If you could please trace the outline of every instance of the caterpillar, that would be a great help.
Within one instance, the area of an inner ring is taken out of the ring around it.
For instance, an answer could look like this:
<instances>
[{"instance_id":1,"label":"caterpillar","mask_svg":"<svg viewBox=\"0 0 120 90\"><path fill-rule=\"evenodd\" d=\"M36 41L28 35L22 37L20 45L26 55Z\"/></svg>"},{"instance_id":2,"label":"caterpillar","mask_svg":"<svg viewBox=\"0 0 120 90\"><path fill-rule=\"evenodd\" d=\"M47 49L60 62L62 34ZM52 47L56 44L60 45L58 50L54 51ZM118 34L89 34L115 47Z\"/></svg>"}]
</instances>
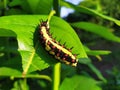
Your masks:
<instances>
[{"instance_id":1,"label":"caterpillar","mask_svg":"<svg viewBox=\"0 0 120 90\"><path fill-rule=\"evenodd\" d=\"M60 60L60 61L66 63L64 64L68 64L72 66L77 66L78 59L77 61L76 56L76 54L72 54L71 49L73 48L68 49L64 47L66 46L60 44L59 42L52 38L52 36L49 31L50 29L49 25L47 20L45 21L42 20L39 26L40 41L48 52L52 55L57 59Z\"/></svg>"}]
</instances>

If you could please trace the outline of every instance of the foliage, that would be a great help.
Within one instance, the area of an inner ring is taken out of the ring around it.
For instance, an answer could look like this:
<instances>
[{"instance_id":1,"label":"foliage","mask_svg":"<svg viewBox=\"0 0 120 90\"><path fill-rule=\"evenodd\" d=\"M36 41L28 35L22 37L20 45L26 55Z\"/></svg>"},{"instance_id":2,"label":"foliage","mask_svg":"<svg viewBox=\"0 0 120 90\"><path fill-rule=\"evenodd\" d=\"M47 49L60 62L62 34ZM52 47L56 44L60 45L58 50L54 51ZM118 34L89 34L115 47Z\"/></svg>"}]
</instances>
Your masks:
<instances>
[{"instance_id":1,"label":"foliage","mask_svg":"<svg viewBox=\"0 0 120 90\"><path fill-rule=\"evenodd\" d=\"M102 60L101 55L107 55L111 53L111 51L105 50L91 50L84 42L82 43L79 37L79 33L76 34L73 28L75 28L89 32L103 38L107 41L115 42L120 43L120 37L117 36L112 32L110 27L107 27L90 22L80 21L71 23L67 22L60 17L60 7L64 6L65 7L71 8L78 12L93 16L94 17L98 17L107 20L114 23L120 27L120 21L116 19L106 15L104 13L100 13L102 8L100 6L100 2L96 0L97 6L95 6L96 4L92 3L86 5L85 3L91 2L94 0L86 0L82 2L78 5L74 5L71 3L61 0L48 0L50 1L44 0L4 0L0 2L0 58L0 77L1 75L0 82L0 89L7 90L11 89L12 90L19 90L17 89L26 90L30 90L34 89L39 90L39 89L46 90L52 89L53 90L67 90L65 89L74 90L102 90L102 85L105 86L106 80L103 76L101 72L92 64L92 59L87 55L96 57L100 60ZM62 44L66 43L66 47L69 48L74 47L72 50L73 53L78 54L77 59L78 57L79 62L77 67L73 67L60 63L50 55L44 49L39 41L38 29L41 19L46 20L50 20L50 31L52 34L53 38L57 37L55 38ZM48 15L52 9L53 7L56 12L56 16ZM9 83L8 87L4 86Z\"/></svg>"}]
</instances>

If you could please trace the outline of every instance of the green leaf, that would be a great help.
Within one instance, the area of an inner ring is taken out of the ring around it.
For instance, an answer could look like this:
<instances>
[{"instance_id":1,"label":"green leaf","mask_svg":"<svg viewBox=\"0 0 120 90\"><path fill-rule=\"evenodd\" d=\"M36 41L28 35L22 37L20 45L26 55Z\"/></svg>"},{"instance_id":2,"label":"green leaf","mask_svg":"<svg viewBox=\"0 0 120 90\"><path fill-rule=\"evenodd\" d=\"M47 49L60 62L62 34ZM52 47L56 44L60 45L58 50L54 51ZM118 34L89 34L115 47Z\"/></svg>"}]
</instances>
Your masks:
<instances>
[{"instance_id":1,"label":"green leaf","mask_svg":"<svg viewBox=\"0 0 120 90\"><path fill-rule=\"evenodd\" d=\"M21 9L25 9L23 10L29 12L27 13L40 14L49 14L50 10L51 12L52 4L53 0L45 1L47 0L12 0L12 2L10 2L9 6L13 7L19 5L23 8Z\"/></svg>"},{"instance_id":2,"label":"green leaf","mask_svg":"<svg viewBox=\"0 0 120 90\"><path fill-rule=\"evenodd\" d=\"M21 4L21 0L12 0L9 4L10 7L13 7Z\"/></svg>"},{"instance_id":3,"label":"green leaf","mask_svg":"<svg viewBox=\"0 0 120 90\"><path fill-rule=\"evenodd\" d=\"M81 58L83 59L79 59L79 62L86 65L90 68L92 72L94 72L99 79L105 82L106 82L106 80L103 76L101 72L94 66L89 58ZM96 52L95 54L94 50L90 50L88 47L84 46L84 48L87 54L89 55L89 53L90 52L92 51L94 53L90 53L90 54L91 55L100 54L102 53L103 55L103 51L101 52ZM97 58L101 60L101 58L97 55L96 56ZM104 51L104 54L107 54L107 52L105 53Z\"/></svg>"},{"instance_id":4,"label":"green leaf","mask_svg":"<svg viewBox=\"0 0 120 90\"><path fill-rule=\"evenodd\" d=\"M0 36L3 37L16 37L16 35L13 31L5 29L3 29L1 28L0 32Z\"/></svg>"},{"instance_id":5,"label":"green leaf","mask_svg":"<svg viewBox=\"0 0 120 90\"><path fill-rule=\"evenodd\" d=\"M52 4L52 0L47 1L45 0L27 0L27 2L29 5L31 9L34 14L39 14L37 13L42 14L49 14L50 10L51 12Z\"/></svg>"},{"instance_id":6,"label":"green leaf","mask_svg":"<svg viewBox=\"0 0 120 90\"><path fill-rule=\"evenodd\" d=\"M18 9L11 8L10 10L6 11L5 10L5 15L8 16L9 15L13 15L14 12L14 15L21 15L26 14L26 12L22 10Z\"/></svg>"},{"instance_id":7,"label":"green leaf","mask_svg":"<svg viewBox=\"0 0 120 90\"><path fill-rule=\"evenodd\" d=\"M73 26L81 29L84 30L94 33L108 40L115 41L116 42L120 42L120 37L114 35L110 30L110 29L96 24L85 22L78 22L70 24Z\"/></svg>"},{"instance_id":8,"label":"green leaf","mask_svg":"<svg viewBox=\"0 0 120 90\"><path fill-rule=\"evenodd\" d=\"M20 15L16 16L8 16L0 17L0 27L0 32L3 32L2 30L4 29L11 30L16 37L18 42L18 50L21 56L22 62L22 67L25 73L30 72L28 73L38 70L42 70L54 64L56 60L50 55L47 52L42 46L42 45L37 42L39 42L38 38L40 37L36 34L38 34L38 29L37 27L40 22L39 21L40 19L47 20L47 16L43 15ZM70 26L70 25L63 20L57 17L52 17L51 21L50 22L50 33L52 33L52 38L57 37L56 40L61 40L60 43L62 44L66 42L66 47L69 48L74 47L72 50L73 53L76 54L80 54L76 57L79 58L87 58L87 56L78 37L76 33L74 31ZM4 36L9 35L6 32L6 35L4 34Z\"/></svg>"},{"instance_id":9,"label":"green leaf","mask_svg":"<svg viewBox=\"0 0 120 90\"><path fill-rule=\"evenodd\" d=\"M86 51L87 55L91 55L96 57L100 62L102 59L100 55L107 55L111 53L111 51L103 50L88 50L90 51Z\"/></svg>"},{"instance_id":10,"label":"green leaf","mask_svg":"<svg viewBox=\"0 0 120 90\"><path fill-rule=\"evenodd\" d=\"M63 1L61 0L60 4L61 2L61 6L65 6L66 7L71 8L79 12L80 12L92 15L100 16L100 17L105 19L108 20L112 21L118 25L119 27L120 25L120 21L111 17L104 15L96 11L86 7L79 5L81 6L77 6L72 4L68 2Z\"/></svg>"},{"instance_id":11,"label":"green leaf","mask_svg":"<svg viewBox=\"0 0 120 90\"><path fill-rule=\"evenodd\" d=\"M8 17L1 17L0 19L0 23L3 23L0 26L0 27L6 29L10 31L11 29L11 32L14 32L13 35L14 33L16 37L17 35L18 44L19 48L18 49L21 55L22 59L22 63L23 71L26 67L26 66L31 59L33 61L29 68L32 68L28 71L32 72L30 71L39 70L37 69L41 70L48 67L48 64L44 62L46 61L42 60L41 59L37 53L35 53L34 49L34 45L33 41L34 35L33 37L34 33L32 32L34 32L36 28L39 23L40 18L37 16L35 20L34 18L36 17L31 16L33 17L29 16L29 18L26 16L10 16ZM4 32L3 30L4 29L0 29L0 32ZM8 34L10 34L10 37L11 35L12 34L8 32L8 33L6 32L7 35ZM46 18L46 16L42 16L42 18ZM32 55L35 56L31 58ZM4 37L5 35L6 37L5 33L4 33ZM32 20L29 19L32 18ZM34 64L35 62L35 66Z\"/></svg>"},{"instance_id":12,"label":"green leaf","mask_svg":"<svg viewBox=\"0 0 120 90\"><path fill-rule=\"evenodd\" d=\"M39 19L37 15L36 19L33 19L36 17L30 16L29 17L29 18L26 16L22 16L23 15L19 16L11 16L1 17L0 19L0 23L3 23L0 26L0 27L5 29L10 30L16 34L15 36L17 36L18 44L19 48L18 46L18 51L20 52L22 59L22 66L24 71L27 66L29 61L30 65L31 64L29 68L28 66L30 72L36 70L41 70L48 67L48 63L47 65L43 59L42 61L40 57L39 59L39 55L35 53L33 39L34 37L32 32L34 32L36 28L39 23L40 17ZM42 18L46 18L46 16L42 16ZM1 29L0 32L3 32ZM31 17L32 19L31 21L30 19ZM35 57L37 56L38 58ZM36 63L35 65L33 64Z\"/></svg>"},{"instance_id":13,"label":"green leaf","mask_svg":"<svg viewBox=\"0 0 120 90\"><path fill-rule=\"evenodd\" d=\"M87 56L84 50L82 43L81 44L80 40L75 32L71 27L69 24L62 20L58 18L54 18L56 19L52 19L51 22L51 32L53 33L53 37L58 37L56 38L58 41L61 40L60 43L63 44L66 42L66 45L64 45L68 48L71 48L73 46L72 52L76 54L80 54L78 56L78 58L87 58ZM53 24L53 28L52 26Z\"/></svg>"},{"instance_id":14,"label":"green leaf","mask_svg":"<svg viewBox=\"0 0 120 90\"><path fill-rule=\"evenodd\" d=\"M0 67L0 76L5 76L3 77L7 76L5 77L11 77L11 79L18 78L23 78L22 72L16 69L7 67ZM36 73L32 74L27 74L25 78L34 78L45 79L49 81L52 81L50 77L46 75L40 75ZM14 73L13 74L13 72L14 72Z\"/></svg>"},{"instance_id":15,"label":"green leaf","mask_svg":"<svg viewBox=\"0 0 120 90\"><path fill-rule=\"evenodd\" d=\"M101 72L91 63L88 63L87 66L96 74L98 78L106 83L107 82L105 78L103 77Z\"/></svg>"},{"instance_id":16,"label":"green leaf","mask_svg":"<svg viewBox=\"0 0 120 90\"><path fill-rule=\"evenodd\" d=\"M95 55L93 56L100 55L106 55L111 53L111 51L105 50L92 50L90 49L86 46L84 46L84 48L87 54L90 55Z\"/></svg>"},{"instance_id":17,"label":"green leaf","mask_svg":"<svg viewBox=\"0 0 120 90\"><path fill-rule=\"evenodd\" d=\"M95 55L93 56L98 55L107 55L111 53L111 51L101 50L89 50L91 51L87 51L85 52L89 55Z\"/></svg>"},{"instance_id":18,"label":"green leaf","mask_svg":"<svg viewBox=\"0 0 120 90\"><path fill-rule=\"evenodd\" d=\"M26 79L22 79L24 80L18 80L14 82L14 87L10 90L20 90L18 89L25 90L29 90L29 87L26 81Z\"/></svg>"},{"instance_id":19,"label":"green leaf","mask_svg":"<svg viewBox=\"0 0 120 90\"><path fill-rule=\"evenodd\" d=\"M17 77L22 76L22 73L19 71L18 70L6 67L0 67L0 76L19 76ZM13 74L13 72L14 72L14 73Z\"/></svg>"},{"instance_id":20,"label":"green leaf","mask_svg":"<svg viewBox=\"0 0 120 90\"><path fill-rule=\"evenodd\" d=\"M83 58L79 59L79 62L88 66L91 70L92 71L94 72L99 79L105 82L106 82L106 80L103 76L101 72L92 64L91 59L87 58Z\"/></svg>"},{"instance_id":21,"label":"green leaf","mask_svg":"<svg viewBox=\"0 0 120 90\"><path fill-rule=\"evenodd\" d=\"M74 76L69 78L65 78L62 83L60 87L60 90L89 90L87 89L92 90L102 90L102 88L101 88L97 85L97 81L89 77L76 75Z\"/></svg>"},{"instance_id":22,"label":"green leaf","mask_svg":"<svg viewBox=\"0 0 120 90\"><path fill-rule=\"evenodd\" d=\"M87 58L79 58L78 61L82 64L86 64L87 66L90 62L91 64L91 59Z\"/></svg>"}]
</instances>

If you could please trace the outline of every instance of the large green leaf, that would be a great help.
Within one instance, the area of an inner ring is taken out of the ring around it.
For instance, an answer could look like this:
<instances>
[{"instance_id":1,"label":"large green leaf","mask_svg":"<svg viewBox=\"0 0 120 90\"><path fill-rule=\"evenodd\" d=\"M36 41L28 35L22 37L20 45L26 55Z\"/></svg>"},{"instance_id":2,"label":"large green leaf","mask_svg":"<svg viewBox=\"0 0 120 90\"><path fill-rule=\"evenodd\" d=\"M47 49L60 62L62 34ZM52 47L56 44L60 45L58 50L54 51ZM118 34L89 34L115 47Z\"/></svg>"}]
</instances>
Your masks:
<instances>
[{"instance_id":1,"label":"large green leaf","mask_svg":"<svg viewBox=\"0 0 120 90\"><path fill-rule=\"evenodd\" d=\"M22 60L22 65L24 73L30 72L38 70L41 70L46 68L50 65L54 64L56 60L47 53L41 45L42 44L38 44L39 40L38 39L38 35L35 33L38 33L38 29L37 27L40 22L39 19L47 20L47 16L43 15L21 15L17 16L8 16L0 17L0 34L4 30L6 31L6 35L5 34L4 32L4 37L5 36L8 36L8 33L10 37L12 35L9 32L12 31L14 35L15 38L16 36L18 43L18 50L21 56ZM72 50L73 53L76 54L80 54L76 57L79 58L87 58L87 56L78 37L74 31L70 26L70 25L63 20L57 17L52 17L51 21L50 22L50 31L52 34L53 38L56 37L56 40L61 40L60 42L62 45L65 41L66 42L66 46L67 48L74 47ZM3 36L3 35L0 35L1 36Z\"/></svg>"},{"instance_id":2,"label":"large green leaf","mask_svg":"<svg viewBox=\"0 0 120 90\"><path fill-rule=\"evenodd\" d=\"M76 75L70 78L65 78L62 83L60 87L60 90L103 90L97 85L97 81L89 77L82 76Z\"/></svg>"},{"instance_id":3,"label":"large green leaf","mask_svg":"<svg viewBox=\"0 0 120 90\"><path fill-rule=\"evenodd\" d=\"M84 30L94 33L108 40L115 41L116 42L120 42L120 37L114 35L110 30L110 29L99 25L87 22L78 22L70 24L73 26L81 29Z\"/></svg>"},{"instance_id":4,"label":"large green leaf","mask_svg":"<svg viewBox=\"0 0 120 90\"><path fill-rule=\"evenodd\" d=\"M38 23L36 24L35 21L36 23L35 19L33 20L28 20L26 15L25 17L22 16L10 16L8 17L1 17L0 19L0 23L3 23L1 24L0 25L0 27L8 30L8 31L10 30L16 34L15 36L17 36L18 44L19 48L18 46L18 51L20 52L22 59L22 64L23 70L27 67L28 63L29 61L30 63L30 60L34 62L37 62L39 67L39 70L41 70L49 66L47 64L46 65L44 61L40 61L42 60L38 59L39 60L35 59L33 60L33 59L32 55L34 54L35 57L34 45L33 40L33 33L31 33L35 31L34 23L35 24L38 25ZM34 70L32 71L36 70L36 69L32 69L35 68L36 65L37 68L36 64L35 66L34 67L30 65L32 68L31 70L30 68L30 71ZM0 32L3 32L1 29ZM8 32L5 33L8 34ZM29 17L32 18L34 17ZM11 34L10 32L9 34ZM38 20L39 22L39 19Z\"/></svg>"},{"instance_id":5,"label":"large green leaf","mask_svg":"<svg viewBox=\"0 0 120 90\"><path fill-rule=\"evenodd\" d=\"M118 25L120 26L120 21L111 17L104 15L96 11L89 8L85 7L81 5L79 6L71 4L73 3L66 2L61 0L60 4L61 2L61 6L63 6L74 9L75 10L78 12L80 12L92 15L100 16L100 17L105 19L108 20L112 21Z\"/></svg>"}]
</instances>

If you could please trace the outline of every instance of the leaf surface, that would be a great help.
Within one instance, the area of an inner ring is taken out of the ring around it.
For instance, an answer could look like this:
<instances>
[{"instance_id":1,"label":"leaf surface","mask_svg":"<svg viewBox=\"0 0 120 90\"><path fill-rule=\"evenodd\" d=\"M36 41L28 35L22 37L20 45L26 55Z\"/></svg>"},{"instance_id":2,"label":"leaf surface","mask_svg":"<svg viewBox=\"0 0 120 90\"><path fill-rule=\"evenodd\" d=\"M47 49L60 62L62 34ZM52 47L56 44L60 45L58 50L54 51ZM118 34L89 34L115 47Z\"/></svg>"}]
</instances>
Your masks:
<instances>
[{"instance_id":1,"label":"leaf surface","mask_svg":"<svg viewBox=\"0 0 120 90\"><path fill-rule=\"evenodd\" d=\"M22 60L22 67L25 73L28 72L32 72L38 70L42 70L48 67L50 66L48 65L52 65L58 60L56 60L50 55L48 53L42 46L39 42L38 28L38 24L40 24L40 21L38 21L42 19L46 21L48 16L42 15L15 15L13 16L8 16L0 17L0 33L5 31L2 30L4 30L6 31L6 35L4 32L4 35L2 34L0 34L0 36L5 36L11 36L11 32L10 34L7 34L11 31L14 33L13 37L16 37L18 42L18 50L21 56ZM74 31L70 26L70 25L63 20L57 17L52 17L51 21L50 22L50 33L52 33L52 37L55 38L55 36L57 41L61 40L60 43L61 44L62 44L66 42L65 48L69 48L73 47L72 52L75 54L80 54L76 57L79 58L87 58L87 56L79 39L77 35Z\"/></svg>"}]
</instances>

